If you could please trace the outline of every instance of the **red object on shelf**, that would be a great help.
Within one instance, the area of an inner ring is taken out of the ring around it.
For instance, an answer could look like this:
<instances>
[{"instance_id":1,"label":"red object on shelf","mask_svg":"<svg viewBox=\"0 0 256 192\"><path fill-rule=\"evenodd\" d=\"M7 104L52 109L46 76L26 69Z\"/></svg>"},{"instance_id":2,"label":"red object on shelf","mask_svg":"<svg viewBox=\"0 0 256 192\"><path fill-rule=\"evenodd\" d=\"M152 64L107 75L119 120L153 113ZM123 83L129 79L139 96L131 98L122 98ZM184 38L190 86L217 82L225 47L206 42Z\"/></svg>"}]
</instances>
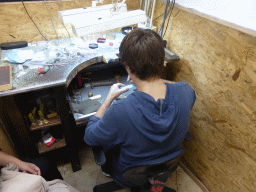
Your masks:
<instances>
[{"instance_id":1,"label":"red object on shelf","mask_svg":"<svg viewBox=\"0 0 256 192\"><path fill-rule=\"evenodd\" d=\"M108 44L111 46L113 46L113 43L111 42Z\"/></svg>"},{"instance_id":2,"label":"red object on shelf","mask_svg":"<svg viewBox=\"0 0 256 192\"><path fill-rule=\"evenodd\" d=\"M51 141L44 143L49 147L51 147L56 141L57 140L53 137L52 136Z\"/></svg>"},{"instance_id":3,"label":"red object on shelf","mask_svg":"<svg viewBox=\"0 0 256 192\"><path fill-rule=\"evenodd\" d=\"M42 138L44 143L49 147L51 147L56 141L56 140L53 136L48 133L49 134L47 134Z\"/></svg>"}]
</instances>

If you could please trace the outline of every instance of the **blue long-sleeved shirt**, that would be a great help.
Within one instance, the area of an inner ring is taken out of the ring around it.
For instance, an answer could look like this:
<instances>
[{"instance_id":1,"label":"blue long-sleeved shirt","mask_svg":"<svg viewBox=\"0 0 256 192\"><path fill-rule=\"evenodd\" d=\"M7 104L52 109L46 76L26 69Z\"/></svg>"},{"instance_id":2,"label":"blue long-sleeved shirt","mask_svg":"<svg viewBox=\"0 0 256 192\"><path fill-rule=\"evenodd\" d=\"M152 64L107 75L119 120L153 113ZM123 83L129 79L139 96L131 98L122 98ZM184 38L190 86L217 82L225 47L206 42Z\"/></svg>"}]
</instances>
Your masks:
<instances>
[{"instance_id":1,"label":"blue long-sleeved shirt","mask_svg":"<svg viewBox=\"0 0 256 192\"><path fill-rule=\"evenodd\" d=\"M184 82L180 82L173 84L167 84L166 99L159 99L156 102L153 97L143 92L139 91L134 92L124 99L113 103L106 111L103 117L101 118L95 116L91 117L85 130L84 141L91 146L103 146L106 150L118 146L120 151L117 155L114 161L115 167L118 171L122 172L127 168L139 165L166 161L179 155L182 151L182 143L186 134L189 129L189 120L190 112L194 104L196 97L194 90L192 89L190 85Z\"/></svg>"}]
</instances>

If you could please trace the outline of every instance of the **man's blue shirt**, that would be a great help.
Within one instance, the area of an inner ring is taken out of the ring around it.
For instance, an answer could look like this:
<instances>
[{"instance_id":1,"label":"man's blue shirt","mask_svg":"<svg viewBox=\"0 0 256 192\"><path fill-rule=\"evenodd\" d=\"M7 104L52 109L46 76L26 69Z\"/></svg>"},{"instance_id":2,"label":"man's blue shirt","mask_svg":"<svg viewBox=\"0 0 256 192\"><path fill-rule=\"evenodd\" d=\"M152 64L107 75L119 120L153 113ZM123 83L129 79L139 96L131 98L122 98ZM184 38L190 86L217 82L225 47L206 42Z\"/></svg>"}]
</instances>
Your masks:
<instances>
[{"instance_id":1,"label":"man's blue shirt","mask_svg":"<svg viewBox=\"0 0 256 192\"><path fill-rule=\"evenodd\" d=\"M174 84L167 84L166 99L158 99L156 102L153 97L143 92L139 91L134 92L124 99L112 103L112 104L106 111L103 117L101 118L95 116L91 117L85 130L84 141L91 146L103 146L104 150L106 151L114 147L119 147L119 152L114 160L114 164L116 169L121 172L130 167L139 165L163 162L173 158L182 153L182 143L189 129L189 120L190 112L196 99L196 96L194 91L189 84L183 82L179 82Z\"/></svg>"}]
</instances>

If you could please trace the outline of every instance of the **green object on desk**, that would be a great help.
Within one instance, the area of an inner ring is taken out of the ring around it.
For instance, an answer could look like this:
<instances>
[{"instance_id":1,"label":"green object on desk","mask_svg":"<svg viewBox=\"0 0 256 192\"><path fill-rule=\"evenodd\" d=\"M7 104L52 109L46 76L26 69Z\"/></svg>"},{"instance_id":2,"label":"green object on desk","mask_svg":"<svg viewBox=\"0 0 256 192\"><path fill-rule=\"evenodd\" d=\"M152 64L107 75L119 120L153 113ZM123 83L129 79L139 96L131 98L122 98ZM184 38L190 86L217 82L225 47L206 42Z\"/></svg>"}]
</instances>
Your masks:
<instances>
[{"instance_id":1,"label":"green object on desk","mask_svg":"<svg viewBox=\"0 0 256 192\"><path fill-rule=\"evenodd\" d=\"M72 103L73 109L75 113L85 114L85 115L90 113L95 112L98 110L101 105L101 103L99 101L95 100L88 99L84 101L82 101L78 104L76 103Z\"/></svg>"}]
</instances>

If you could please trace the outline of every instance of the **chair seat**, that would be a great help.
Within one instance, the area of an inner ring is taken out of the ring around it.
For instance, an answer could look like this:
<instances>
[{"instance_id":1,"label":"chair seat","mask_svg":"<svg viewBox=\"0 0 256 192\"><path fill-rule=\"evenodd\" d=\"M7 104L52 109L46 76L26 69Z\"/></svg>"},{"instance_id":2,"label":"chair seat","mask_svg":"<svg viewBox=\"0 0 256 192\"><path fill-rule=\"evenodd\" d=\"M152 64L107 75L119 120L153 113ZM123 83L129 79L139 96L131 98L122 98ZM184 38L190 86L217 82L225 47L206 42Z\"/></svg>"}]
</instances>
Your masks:
<instances>
[{"instance_id":1,"label":"chair seat","mask_svg":"<svg viewBox=\"0 0 256 192\"><path fill-rule=\"evenodd\" d=\"M144 184L148 182L149 182L149 178L153 178L157 175L164 172L166 173L166 178L168 178L171 174L173 172L176 170L179 164L180 160L180 156L177 157L172 159L166 162L163 162L154 164L138 166L130 168L124 171L123 176L123 180L128 184L131 186L143 185Z\"/></svg>"},{"instance_id":2,"label":"chair seat","mask_svg":"<svg viewBox=\"0 0 256 192\"><path fill-rule=\"evenodd\" d=\"M115 173L110 173L114 181L99 185L95 186L93 190L95 192L108 192L120 190L129 187L132 192L146 191L151 192L160 192L158 191L167 192L177 192L173 189L169 188L164 185L169 176L176 170L179 164L181 155L177 156L177 157L165 162L161 162L153 164L137 166L129 168L122 173L120 173L122 177L123 181L121 181ZM95 160L97 164L102 165L106 160L103 151L101 153L101 149L97 147L93 148ZM153 178L154 183L152 186L149 180Z\"/></svg>"}]
</instances>

